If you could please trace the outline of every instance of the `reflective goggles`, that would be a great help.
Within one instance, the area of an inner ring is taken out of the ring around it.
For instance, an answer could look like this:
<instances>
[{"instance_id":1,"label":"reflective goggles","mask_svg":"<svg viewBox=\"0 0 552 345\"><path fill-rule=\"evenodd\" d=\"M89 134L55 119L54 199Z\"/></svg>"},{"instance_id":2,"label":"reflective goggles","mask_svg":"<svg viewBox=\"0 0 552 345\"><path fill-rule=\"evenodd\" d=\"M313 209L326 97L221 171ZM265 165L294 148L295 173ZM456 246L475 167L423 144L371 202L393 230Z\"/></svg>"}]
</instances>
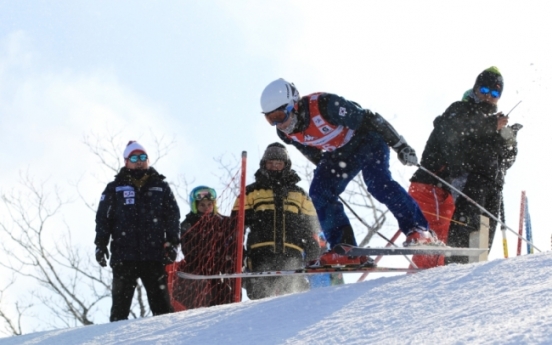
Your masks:
<instances>
[{"instance_id":1,"label":"reflective goggles","mask_svg":"<svg viewBox=\"0 0 552 345\"><path fill-rule=\"evenodd\" d=\"M193 196L194 200L199 201L205 199L214 201L215 199L216 201L216 193L214 189L210 188L204 188L206 189L202 189L195 191L194 190Z\"/></svg>"},{"instance_id":2,"label":"reflective goggles","mask_svg":"<svg viewBox=\"0 0 552 345\"><path fill-rule=\"evenodd\" d=\"M480 93L484 95L486 95L490 93L493 98L498 98L501 96L501 92L500 90L492 89L486 86L481 86L479 89Z\"/></svg>"},{"instance_id":3,"label":"reflective goggles","mask_svg":"<svg viewBox=\"0 0 552 345\"><path fill-rule=\"evenodd\" d=\"M128 160L133 163L137 163L138 161L145 162L148 158L147 154L143 153L143 154L132 155L128 157Z\"/></svg>"},{"instance_id":4,"label":"reflective goggles","mask_svg":"<svg viewBox=\"0 0 552 345\"><path fill-rule=\"evenodd\" d=\"M268 113L264 113L266 118L272 126L277 126L275 125L281 124L287 121L289 118L294 108L295 104L292 102L290 103L282 106Z\"/></svg>"}]
</instances>

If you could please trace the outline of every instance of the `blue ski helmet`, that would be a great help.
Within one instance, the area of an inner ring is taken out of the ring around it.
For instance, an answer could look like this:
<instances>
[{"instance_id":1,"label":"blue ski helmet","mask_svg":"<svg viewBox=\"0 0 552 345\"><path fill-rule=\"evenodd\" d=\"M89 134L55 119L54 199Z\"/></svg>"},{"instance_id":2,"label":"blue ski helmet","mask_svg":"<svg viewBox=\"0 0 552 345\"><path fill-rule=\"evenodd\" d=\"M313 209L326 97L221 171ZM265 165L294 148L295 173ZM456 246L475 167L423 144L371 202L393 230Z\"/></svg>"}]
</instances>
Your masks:
<instances>
[{"instance_id":1,"label":"blue ski helmet","mask_svg":"<svg viewBox=\"0 0 552 345\"><path fill-rule=\"evenodd\" d=\"M193 189L190 193L189 197L189 201L192 212L196 214L198 213L197 206L197 202L205 199L213 201L214 205L213 213L217 213L216 199L217 197L216 191L212 188L207 186L198 186Z\"/></svg>"}]
</instances>

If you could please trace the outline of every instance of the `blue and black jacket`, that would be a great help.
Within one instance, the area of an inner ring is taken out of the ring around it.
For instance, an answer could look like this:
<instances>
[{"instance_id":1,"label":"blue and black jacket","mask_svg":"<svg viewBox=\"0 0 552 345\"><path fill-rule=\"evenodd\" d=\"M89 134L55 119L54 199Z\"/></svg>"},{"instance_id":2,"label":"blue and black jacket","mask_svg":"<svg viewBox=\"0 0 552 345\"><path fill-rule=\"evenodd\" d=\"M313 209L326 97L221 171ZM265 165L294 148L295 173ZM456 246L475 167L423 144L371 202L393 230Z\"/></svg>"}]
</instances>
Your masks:
<instances>
[{"instance_id":1,"label":"blue and black jacket","mask_svg":"<svg viewBox=\"0 0 552 345\"><path fill-rule=\"evenodd\" d=\"M99 246L107 246L111 239L111 266L118 262L125 261L163 261L164 255L164 245L167 241L174 245L179 245L180 230L179 223L180 216L179 208L172 192L164 176L160 174L152 167L146 170L134 170L122 168L116 176L114 181L108 184L101 197L96 216L96 237L94 243Z\"/></svg>"},{"instance_id":2,"label":"blue and black jacket","mask_svg":"<svg viewBox=\"0 0 552 345\"><path fill-rule=\"evenodd\" d=\"M370 131L377 132L390 147L396 144L400 141L400 137L393 127L380 115L367 109L363 109L360 105L354 102L337 95L328 93L322 93L318 98L318 107L321 115L325 120L333 125L342 125L355 131L354 135L348 143L341 147L331 152L327 152L311 146L304 145L289 138L285 134L278 130L277 133L281 140L296 147L307 159L316 164L321 160L323 154L327 157L346 160L358 152L359 146L363 143L366 133ZM294 132L303 132L309 125L311 120L311 116L309 108L309 95L303 97L299 100L297 112L298 116L298 122Z\"/></svg>"}]
</instances>

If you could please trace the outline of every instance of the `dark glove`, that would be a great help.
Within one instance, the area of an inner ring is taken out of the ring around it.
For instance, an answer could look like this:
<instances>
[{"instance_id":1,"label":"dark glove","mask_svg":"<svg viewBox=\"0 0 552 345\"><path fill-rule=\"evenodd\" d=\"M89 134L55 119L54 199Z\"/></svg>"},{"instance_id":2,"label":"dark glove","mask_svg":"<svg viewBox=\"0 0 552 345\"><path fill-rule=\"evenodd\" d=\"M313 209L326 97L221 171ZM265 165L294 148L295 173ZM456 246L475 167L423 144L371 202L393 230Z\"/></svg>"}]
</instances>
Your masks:
<instances>
[{"instance_id":1,"label":"dark glove","mask_svg":"<svg viewBox=\"0 0 552 345\"><path fill-rule=\"evenodd\" d=\"M402 136L400 136L400 140L392 146L393 150L398 153L398 158L402 164L409 166L415 166L419 163L414 149L408 145Z\"/></svg>"},{"instance_id":2,"label":"dark glove","mask_svg":"<svg viewBox=\"0 0 552 345\"><path fill-rule=\"evenodd\" d=\"M95 251L96 261L101 265L99 266L106 267L107 265L107 260L105 259L109 259L109 252L106 246L97 246Z\"/></svg>"},{"instance_id":3,"label":"dark glove","mask_svg":"<svg viewBox=\"0 0 552 345\"><path fill-rule=\"evenodd\" d=\"M165 256L164 254L164 263L165 265L169 264L174 263L177 257L178 251L178 247L168 242L164 245Z\"/></svg>"},{"instance_id":4,"label":"dark glove","mask_svg":"<svg viewBox=\"0 0 552 345\"><path fill-rule=\"evenodd\" d=\"M514 132L515 135L517 135L517 133L522 127L523 129L523 125L519 124L520 123L516 123L510 126Z\"/></svg>"}]
</instances>

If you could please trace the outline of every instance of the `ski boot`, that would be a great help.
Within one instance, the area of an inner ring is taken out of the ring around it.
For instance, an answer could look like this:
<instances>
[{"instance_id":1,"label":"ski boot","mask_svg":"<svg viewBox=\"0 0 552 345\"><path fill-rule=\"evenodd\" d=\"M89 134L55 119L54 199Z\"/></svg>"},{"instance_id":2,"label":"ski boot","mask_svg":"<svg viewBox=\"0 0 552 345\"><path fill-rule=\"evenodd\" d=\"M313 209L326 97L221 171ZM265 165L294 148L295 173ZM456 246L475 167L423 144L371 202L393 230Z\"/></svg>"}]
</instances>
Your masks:
<instances>
[{"instance_id":1,"label":"ski boot","mask_svg":"<svg viewBox=\"0 0 552 345\"><path fill-rule=\"evenodd\" d=\"M347 266L352 267L376 267L375 261L368 256L355 256L341 255L336 253L331 249L320 256L318 259L310 261L307 266L307 268L328 267L343 267Z\"/></svg>"},{"instance_id":2,"label":"ski boot","mask_svg":"<svg viewBox=\"0 0 552 345\"><path fill-rule=\"evenodd\" d=\"M430 229L425 229L421 227L412 228L407 235L406 240L403 244L404 247L419 246L423 245L434 246L443 246L441 247L447 246L443 242L438 239L434 231Z\"/></svg>"}]
</instances>

